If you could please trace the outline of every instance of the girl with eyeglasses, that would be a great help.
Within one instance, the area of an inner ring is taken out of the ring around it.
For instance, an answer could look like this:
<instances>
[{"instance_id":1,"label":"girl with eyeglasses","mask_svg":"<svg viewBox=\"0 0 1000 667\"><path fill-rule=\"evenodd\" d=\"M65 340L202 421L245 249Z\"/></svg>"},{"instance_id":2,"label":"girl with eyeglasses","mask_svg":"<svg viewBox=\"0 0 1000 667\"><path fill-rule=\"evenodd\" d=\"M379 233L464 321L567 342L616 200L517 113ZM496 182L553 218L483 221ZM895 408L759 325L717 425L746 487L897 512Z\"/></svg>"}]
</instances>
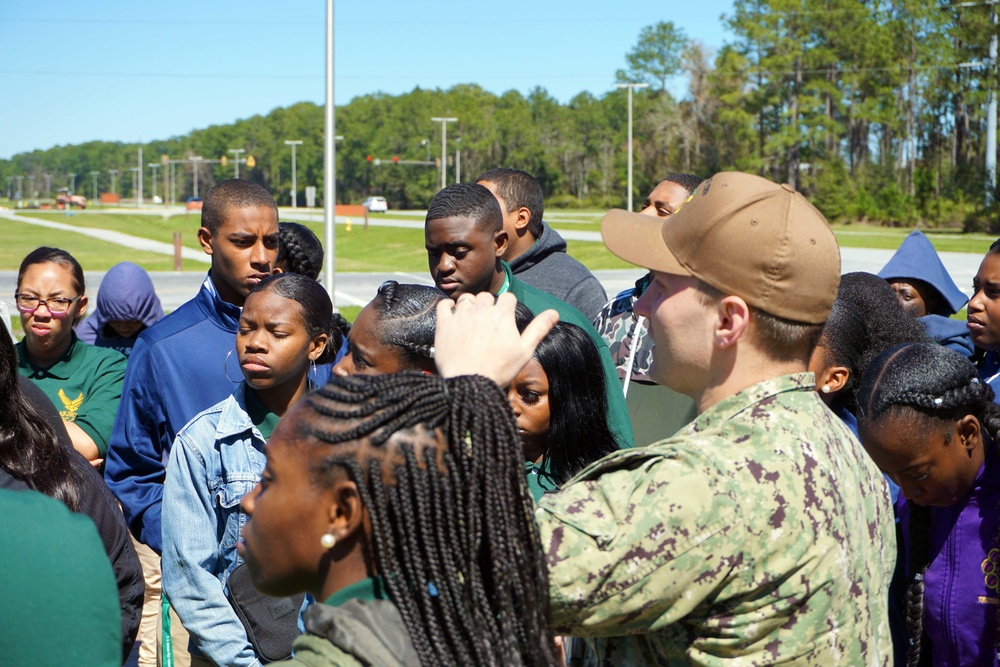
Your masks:
<instances>
[{"instance_id":1,"label":"girl with eyeglasses","mask_svg":"<svg viewBox=\"0 0 1000 667\"><path fill-rule=\"evenodd\" d=\"M87 308L83 270L75 258L63 249L40 247L28 254L20 265L15 298L24 333L24 339L17 344L20 374L34 382L48 397L59 411L75 449L97 468L103 461L120 399L126 360L120 352L90 345L78 339L72 328L83 316Z\"/></svg>"}]
</instances>

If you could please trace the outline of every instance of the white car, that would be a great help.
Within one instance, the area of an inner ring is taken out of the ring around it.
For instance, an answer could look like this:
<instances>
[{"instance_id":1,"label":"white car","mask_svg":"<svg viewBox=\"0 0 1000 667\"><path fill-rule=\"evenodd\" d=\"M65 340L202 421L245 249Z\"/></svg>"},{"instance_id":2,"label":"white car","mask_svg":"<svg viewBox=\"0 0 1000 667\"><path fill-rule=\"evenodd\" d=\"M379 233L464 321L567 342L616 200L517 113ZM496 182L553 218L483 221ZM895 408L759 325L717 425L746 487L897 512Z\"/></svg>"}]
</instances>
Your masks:
<instances>
[{"instance_id":1,"label":"white car","mask_svg":"<svg viewBox=\"0 0 1000 667\"><path fill-rule=\"evenodd\" d=\"M388 206L386 199L381 196L375 196L373 197L369 197L364 200L362 205L370 212L387 212Z\"/></svg>"}]
</instances>

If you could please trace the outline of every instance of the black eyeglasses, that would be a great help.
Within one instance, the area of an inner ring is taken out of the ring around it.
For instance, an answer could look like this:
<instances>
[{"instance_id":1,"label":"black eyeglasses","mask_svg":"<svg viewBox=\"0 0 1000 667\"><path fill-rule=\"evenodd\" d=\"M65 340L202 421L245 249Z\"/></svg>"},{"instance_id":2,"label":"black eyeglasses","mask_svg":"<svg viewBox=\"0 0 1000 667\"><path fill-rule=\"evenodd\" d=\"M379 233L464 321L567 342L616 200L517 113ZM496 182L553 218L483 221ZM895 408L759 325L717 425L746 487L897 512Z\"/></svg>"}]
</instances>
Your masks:
<instances>
[{"instance_id":1,"label":"black eyeglasses","mask_svg":"<svg viewBox=\"0 0 1000 667\"><path fill-rule=\"evenodd\" d=\"M39 307L43 305L53 314L61 314L67 312L71 305L82 297L79 295L73 298L59 297L54 297L46 299L41 299L35 295L25 294L15 294L16 305L21 312L27 314L31 314Z\"/></svg>"}]
</instances>

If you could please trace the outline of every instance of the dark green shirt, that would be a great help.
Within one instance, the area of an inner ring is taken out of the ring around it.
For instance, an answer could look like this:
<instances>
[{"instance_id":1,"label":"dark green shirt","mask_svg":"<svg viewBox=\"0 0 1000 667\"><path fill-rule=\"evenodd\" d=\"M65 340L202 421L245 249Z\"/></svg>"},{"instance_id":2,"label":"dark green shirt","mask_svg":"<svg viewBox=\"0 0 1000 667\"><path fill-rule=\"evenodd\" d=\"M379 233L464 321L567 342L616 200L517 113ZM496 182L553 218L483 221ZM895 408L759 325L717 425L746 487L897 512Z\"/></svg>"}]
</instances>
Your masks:
<instances>
[{"instance_id":1,"label":"dark green shirt","mask_svg":"<svg viewBox=\"0 0 1000 667\"><path fill-rule=\"evenodd\" d=\"M93 439L98 448L100 458L105 456L121 396L127 357L116 351L91 345L79 340L73 332L71 344L62 358L48 368L42 369L32 364L27 357L26 342L22 340L17 345L20 374L35 383L55 405L63 421L75 423Z\"/></svg>"},{"instance_id":2,"label":"dark green shirt","mask_svg":"<svg viewBox=\"0 0 1000 667\"><path fill-rule=\"evenodd\" d=\"M339 606L352 599L357 599L370 601L379 600L388 600L389 596L385 588L383 579L380 577L373 577L364 579L341 589L330 596L325 603L330 606Z\"/></svg>"},{"instance_id":3,"label":"dark green shirt","mask_svg":"<svg viewBox=\"0 0 1000 667\"><path fill-rule=\"evenodd\" d=\"M559 313L560 321L570 323L583 329L595 344L601 358L606 384L608 408L608 425L620 448L631 448L634 444L633 432L623 392L607 344L590 322L580 311L566 303L521 281L514 275L506 262L501 262L509 283L509 291L536 316L547 309L554 309Z\"/></svg>"},{"instance_id":4,"label":"dark green shirt","mask_svg":"<svg viewBox=\"0 0 1000 667\"><path fill-rule=\"evenodd\" d=\"M35 667L61 667L67 665L85 665L95 667L119 667L122 659L121 615L115 578L106 552L93 522L85 515L71 513L61 502L33 491L14 491L2 489L0 495L0 598L0 661L5 665L31 665Z\"/></svg>"},{"instance_id":5,"label":"dark green shirt","mask_svg":"<svg viewBox=\"0 0 1000 667\"><path fill-rule=\"evenodd\" d=\"M547 458L543 458L540 464L529 461L525 461L525 470L528 487L534 501L537 503L544 493L557 490L558 486L551 474L550 465L550 460Z\"/></svg>"},{"instance_id":6,"label":"dark green shirt","mask_svg":"<svg viewBox=\"0 0 1000 667\"><path fill-rule=\"evenodd\" d=\"M278 415L270 410L261 400L253 388L247 385L245 393L247 412L252 422L257 428L265 441L269 441L272 434L280 419Z\"/></svg>"}]
</instances>

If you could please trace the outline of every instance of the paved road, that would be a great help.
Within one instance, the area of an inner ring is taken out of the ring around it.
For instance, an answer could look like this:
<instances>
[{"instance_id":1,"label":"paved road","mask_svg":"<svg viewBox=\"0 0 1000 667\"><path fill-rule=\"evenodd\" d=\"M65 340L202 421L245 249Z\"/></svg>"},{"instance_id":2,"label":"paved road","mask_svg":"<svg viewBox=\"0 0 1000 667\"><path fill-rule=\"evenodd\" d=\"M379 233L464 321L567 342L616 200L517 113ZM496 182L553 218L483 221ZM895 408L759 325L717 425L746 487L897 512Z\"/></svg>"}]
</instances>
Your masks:
<instances>
[{"instance_id":1,"label":"paved road","mask_svg":"<svg viewBox=\"0 0 1000 667\"><path fill-rule=\"evenodd\" d=\"M363 306L374 296L378 287L384 280L393 279L403 282L432 284L427 273L408 273L397 272L388 274L358 273L338 273L335 288L336 306ZM173 245L108 230L82 228L59 222L26 218L9 211L0 211L0 216L40 226L79 233L135 249L173 255ZM199 272L153 272L151 276L165 308L171 311L195 294L205 275ZM877 272L891 257L893 250L850 248L841 248L843 272L858 271ZM981 260L981 255L964 253L941 252L940 257L959 287L970 297L972 280ZM638 269L595 271L610 297L631 285L643 273ZM10 303L16 287L16 272L0 270L0 300ZM410 212L415 220L389 220L371 216L369 224L377 226L423 227L421 212ZM322 220L322 212L282 209L281 219ZM599 232L560 230L562 236L570 240L600 241ZM104 272L86 272L91 297L95 296ZM196 249L183 248L184 257L209 264L208 257ZM182 207L168 208L166 214L183 211ZM104 212L135 213L126 208ZM344 221L346 217L338 216L338 222Z\"/></svg>"}]
</instances>

